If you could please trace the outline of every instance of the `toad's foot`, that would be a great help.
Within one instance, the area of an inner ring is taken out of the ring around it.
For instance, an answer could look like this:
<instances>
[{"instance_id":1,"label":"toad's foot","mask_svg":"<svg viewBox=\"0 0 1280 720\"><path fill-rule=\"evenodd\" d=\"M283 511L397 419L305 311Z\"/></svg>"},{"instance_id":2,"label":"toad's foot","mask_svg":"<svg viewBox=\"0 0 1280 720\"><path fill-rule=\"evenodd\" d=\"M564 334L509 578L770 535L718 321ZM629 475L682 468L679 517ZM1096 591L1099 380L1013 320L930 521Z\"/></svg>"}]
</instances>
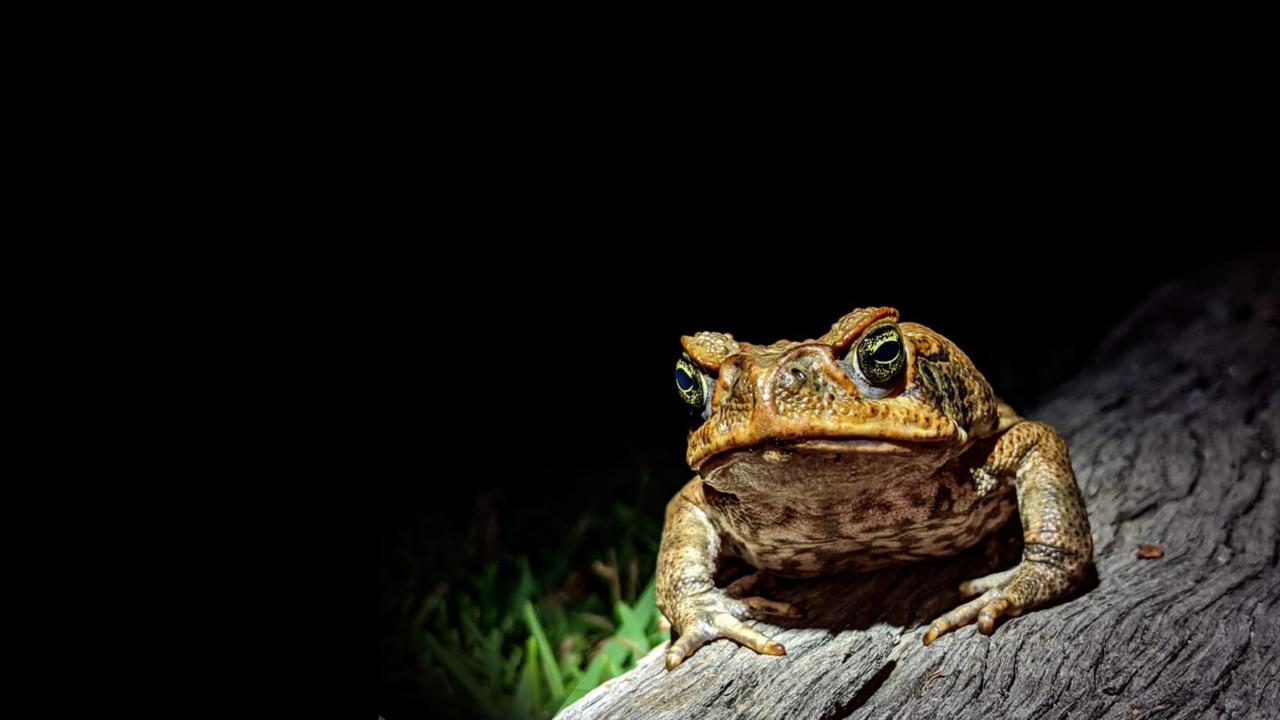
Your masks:
<instances>
[{"instance_id":1,"label":"toad's foot","mask_svg":"<svg viewBox=\"0 0 1280 720\"><path fill-rule=\"evenodd\" d=\"M761 654L780 656L785 654L784 646L744 623L742 619L774 616L798 617L802 615L799 608L789 603L773 601L760 597L733 598L722 590L711 590L682 598L678 609L673 614L679 618L675 627L679 637L672 641L665 655L666 670L673 670L703 645L718 638L727 638Z\"/></svg>"},{"instance_id":2,"label":"toad's foot","mask_svg":"<svg viewBox=\"0 0 1280 720\"><path fill-rule=\"evenodd\" d=\"M763 613L786 617L801 617L805 614L803 607L797 604L771 601L761 597L753 597L753 593L769 591L774 586L773 577L764 571L757 571L732 582L723 590L731 598L740 599L753 609L758 609ZM664 614L659 613L658 630L664 632L670 630L672 626Z\"/></svg>"},{"instance_id":3,"label":"toad's foot","mask_svg":"<svg viewBox=\"0 0 1280 720\"><path fill-rule=\"evenodd\" d=\"M979 633L991 636L998 620L1003 617L1016 617L1025 611L1060 598L1078 583L1078 563L1061 563L1062 553L1043 546L1027 545L1023 560L1016 568L961 583L960 592L963 597L977 597L934 620L923 637L923 644L927 646L941 635L977 621Z\"/></svg>"},{"instance_id":4,"label":"toad's foot","mask_svg":"<svg viewBox=\"0 0 1280 720\"><path fill-rule=\"evenodd\" d=\"M1085 569L1092 556L1092 538L1082 499L1075 481L1065 443L1052 427L1036 422L1021 422L1000 437L980 471L974 475L980 480L1009 477L1016 483L1024 542L1022 562L1013 569L963 583L959 591L966 597L979 596L933 621L922 639L927 646L944 633L976 621L980 632L990 636L1001 617L1018 615L1035 607L1064 598L1082 582Z\"/></svg>"}]
</instances>

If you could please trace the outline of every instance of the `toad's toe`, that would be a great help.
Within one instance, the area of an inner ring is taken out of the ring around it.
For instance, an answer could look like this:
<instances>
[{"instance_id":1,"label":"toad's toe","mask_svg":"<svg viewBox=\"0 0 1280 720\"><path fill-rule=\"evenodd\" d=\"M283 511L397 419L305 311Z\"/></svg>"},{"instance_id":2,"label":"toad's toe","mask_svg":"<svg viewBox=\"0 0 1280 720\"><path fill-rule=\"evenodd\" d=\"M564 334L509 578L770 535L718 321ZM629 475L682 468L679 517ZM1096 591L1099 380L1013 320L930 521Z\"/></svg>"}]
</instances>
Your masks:
<instances>
[{"instance_id":1,"label":"toad's toe","mask_svg":"<svg viewBox=\"0 0 1280 720\"><path fill-rule=\"evenodd\" d=\"M783 645L743 622L744 618L772 615L799 617L800 609L789 603L773 601L758 597L733 599L716 590L689 602L692 606L684 615L677 626L673 625L675 636L665 655L665 665L668 670L674 669L706 643L721 638L729 639L760 654L778 656L787 653Z\"/></svg>"}]
</instances>

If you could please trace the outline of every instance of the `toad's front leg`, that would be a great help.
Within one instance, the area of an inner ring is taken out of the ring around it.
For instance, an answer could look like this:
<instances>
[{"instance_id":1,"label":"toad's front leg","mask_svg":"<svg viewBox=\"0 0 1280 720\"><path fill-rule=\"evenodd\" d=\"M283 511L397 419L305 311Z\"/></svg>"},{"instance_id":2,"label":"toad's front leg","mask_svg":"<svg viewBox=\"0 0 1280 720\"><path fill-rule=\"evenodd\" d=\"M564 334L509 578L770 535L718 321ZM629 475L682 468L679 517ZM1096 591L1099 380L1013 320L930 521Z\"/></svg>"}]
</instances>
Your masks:
<instances>
[{"instance_id":1,"label":"toad's front leg","mask_svg":"<svg viewBox=\"0 0 1280 720\"><path fill-rule=\"evenodd\" d=\"M1052 427L1038 422L1022 422L1010 428L995 444L990 455L978 473L996 481L1009 477L1015 480L1024 538L1023 560L1013 569L963 583L960 589L963 596L979 596L935 620L922 638L927 646L941 634L976 621L980 632L990 635L999 617L1019 615L1024 611L1067 596L1079 583L1092 556L1092 539L1085 508L1072 471L1065 443Z\"/></svg>"},{"instance_id":2,"label":"toad's front leg","mask_svg":"<svg viewBox=\"0 0 1280 720\"><path fill-rule=\"evenodd\" d=\"M701 479L695 477L668 504L659 553L656 586L657 605L672 625L672 641L665 657L666 668L671 671L704 644L718 638L728 638L761 654L785 655L785 647L744 623L744 619L775 615L795 617L801 613L794 606L757 597L737 597L715 586L714 576L721 547L720 536L702 507ZM734 583L741 588L752 583Z\"/></svg>"}]
</instances>

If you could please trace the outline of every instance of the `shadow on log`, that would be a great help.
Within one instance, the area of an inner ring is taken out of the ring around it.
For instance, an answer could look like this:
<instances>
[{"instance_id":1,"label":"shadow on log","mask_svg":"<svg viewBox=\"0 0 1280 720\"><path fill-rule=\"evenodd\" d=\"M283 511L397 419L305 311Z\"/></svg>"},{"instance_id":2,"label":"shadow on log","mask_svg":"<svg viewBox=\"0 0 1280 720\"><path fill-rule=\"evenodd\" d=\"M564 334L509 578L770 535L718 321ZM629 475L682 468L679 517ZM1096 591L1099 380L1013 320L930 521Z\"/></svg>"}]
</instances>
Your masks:
<instances>
[{"instance_id":1,"label":"shadow on log","mask_svg":"<svg viewBox=\"0 0 1280 720\"><path fill-rule=\"evenodd\" d=\"M1049 421L1066 437L1094 531L1096 575L1083 590L1064 602L1006 621L988 638L969 626L924 647L921 640L927 621L960 603L958 583L1013 564L1018 552L1017 520L994 538L952 559L871 573L780 583L772 597L805 605L810 616L783 626L754 622L787 647L786 657L764 657L723 640L708 645L670 674L663 669L663 644L632 671L601 686L564 712L560 718L808 718L1275 717L1280 710L1280 464L1280 255L1266 254L1164 287L1110 334L1089 368L1024 417Z\"/></svg>"}]
</instances>

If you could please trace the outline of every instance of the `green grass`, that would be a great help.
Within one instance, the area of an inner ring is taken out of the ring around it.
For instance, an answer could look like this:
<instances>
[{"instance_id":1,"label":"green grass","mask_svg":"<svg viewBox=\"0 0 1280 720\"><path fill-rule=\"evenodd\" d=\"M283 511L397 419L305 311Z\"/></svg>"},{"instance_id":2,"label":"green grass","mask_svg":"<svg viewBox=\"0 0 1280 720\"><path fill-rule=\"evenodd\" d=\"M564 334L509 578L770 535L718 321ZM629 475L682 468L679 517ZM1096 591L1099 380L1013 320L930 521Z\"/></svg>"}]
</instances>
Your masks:
<instances>
[{"instance_id":1,"label":"green grass","mask_svg":"<svg viewBox=\"0 0 1280 720\"><path fill-rule=\"evenodd\" d=\"M379 712L389 720L415 716L547 720L600 684L628 670L651 649L667 641L669 633L656 629L659 616L654 600L653 573L660 514L615 503L611 511L565 528L562 534L548 537L540 519L522 521L544 532L540 539L515 538L517 543L541 554L533 561L519 554L488 562L478 573L460 561L449 567L429 564L427 558L452 558L460 553L433 541L450 533L438 528L415 528L388 544L396 561L389 573L385 546L380 592L380 659ZM513 526L510 533L518 536L523 528Z\"/></svg>"},{"instance_id":2,"label":"green grass","mask_svg":"<svg viewBox=\"0 0 1280 720\"><path fill-rule=\"evenodd\" d=\"M603 682L627 670L654 647L666 641L668 633L657 631L659 615L654 602L654 587L651 579L631 602L616 602L612 619L570 611L552 599L533 597L531 593L517 591L511 595L503 615L484 622L484 613L471 596L462 596L453 602L428 597L421 630L426 664L442 668L462 705L477 716L492 718L549 718ZM526 562L521 565L526 579L516 585L519 590L536 587Z\"/></svg>"}]
</instances>

